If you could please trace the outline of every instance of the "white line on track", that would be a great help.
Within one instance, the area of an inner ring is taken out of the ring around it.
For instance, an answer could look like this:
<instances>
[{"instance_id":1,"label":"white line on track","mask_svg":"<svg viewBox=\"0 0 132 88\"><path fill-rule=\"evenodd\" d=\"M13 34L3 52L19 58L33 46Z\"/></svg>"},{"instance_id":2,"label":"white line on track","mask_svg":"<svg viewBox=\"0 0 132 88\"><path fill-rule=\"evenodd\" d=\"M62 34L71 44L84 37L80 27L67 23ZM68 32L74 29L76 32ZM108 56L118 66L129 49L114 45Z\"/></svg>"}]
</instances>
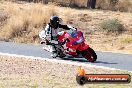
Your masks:
<instances>
[{"instance_id":1,"label":"white line on track","mask_svg":"<svg viewBox=\"0 0 132 88\"><path fill-rule=\"evenodd\" d=\"M85 63L79 62L75 62L62 60L58 59L60 60L56 59L52 59L39 57L29 56L20 55L14 54L4 53L0 52L0 55L3 56L11 56L20 58L21 57L25 58L36 59L48 61L54 63L59 63L72 65L86 67L92 67L105 69L112 70L122 70L120 69L119 69L107 67L102 66L92 65L92 63L87 64ZM132 71L128 71L128 72L132 72ZM123 70L126 71L128 70Z\"/></svg>"}]
</instances>

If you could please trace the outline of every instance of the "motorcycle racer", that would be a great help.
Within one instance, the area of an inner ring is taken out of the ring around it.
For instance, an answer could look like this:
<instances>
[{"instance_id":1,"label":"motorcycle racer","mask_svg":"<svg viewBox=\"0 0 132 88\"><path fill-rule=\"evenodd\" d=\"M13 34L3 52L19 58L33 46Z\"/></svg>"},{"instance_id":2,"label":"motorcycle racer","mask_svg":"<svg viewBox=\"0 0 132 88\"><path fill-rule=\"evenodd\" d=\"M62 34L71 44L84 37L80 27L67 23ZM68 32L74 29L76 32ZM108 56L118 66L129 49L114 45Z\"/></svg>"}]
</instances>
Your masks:
<instances>
[{"instance_id":1,"label":"motorcycle racer","mask_svg":"<svg viewBox=\"0 0 132 88\"><path fill-rule=\"evenodd\" d=\"M44 41L41 41L41 44L45 42L47 46L48 45L51 46L51 50L52 54L50 55L54 58L58 56L57 55L56 48L54 47L59 47L59 45L56 45L52 44L52 45L49 43L54 43L58 44L58 40L57 39L58 33L62 31L62 29L69 30L71 32L73 32L73 35L76 31L76 28L73 27L68 25L62 25L60 22L60 21L59 17L55 16L51 16L50 18L50 22L46 25L46 27L42 29L43 30L39 33L39 37ZM73 44L79 43L79 41L75 41Z\"/></svg>"}]
</instances>

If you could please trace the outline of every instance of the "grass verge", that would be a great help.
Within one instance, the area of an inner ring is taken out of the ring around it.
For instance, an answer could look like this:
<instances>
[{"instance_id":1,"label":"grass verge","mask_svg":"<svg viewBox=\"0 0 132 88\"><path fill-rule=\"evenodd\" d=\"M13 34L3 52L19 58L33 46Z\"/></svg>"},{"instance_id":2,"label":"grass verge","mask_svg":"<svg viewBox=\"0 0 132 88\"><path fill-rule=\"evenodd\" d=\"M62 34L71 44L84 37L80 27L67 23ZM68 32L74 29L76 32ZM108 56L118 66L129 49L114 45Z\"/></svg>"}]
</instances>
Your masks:
<instances>
[{"instance_id":1,"label":"grass verge","mask_svg":"<svg viewBox=\"0 0 132 88\"><path fill-rule=\"evenodd\" d=\"M132 86L132 82L128 84L86 84L83 86L78 85L76 82L76 78L75 78L78 66L74 65L62 64L60 63L50 62L42 60L38 60L37 58L33 60L34 59L19 57L21 58L10 56L0 56L0 87L3 88L98 88L96 87L101 88L129 88ZM86 68L88 67L84 67L84 68L88 74L111 74L116 74L120 73L121 74L125 74L127 73L131 75L132 77L132 73L126 71L114 70L100 68L92 67Z\"/></svg>"}]
</instances>

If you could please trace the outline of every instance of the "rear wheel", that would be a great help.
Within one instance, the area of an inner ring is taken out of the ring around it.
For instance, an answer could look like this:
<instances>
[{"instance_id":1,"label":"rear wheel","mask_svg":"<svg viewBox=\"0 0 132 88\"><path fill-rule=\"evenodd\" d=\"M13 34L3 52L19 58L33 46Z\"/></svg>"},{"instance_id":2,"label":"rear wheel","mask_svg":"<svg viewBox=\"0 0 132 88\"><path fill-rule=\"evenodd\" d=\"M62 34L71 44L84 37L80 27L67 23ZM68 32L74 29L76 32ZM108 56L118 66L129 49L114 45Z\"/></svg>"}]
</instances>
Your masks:
<instances>
[{"instance_id":1,"label":"rear wheel","mask_svg":"<svg viewBox=\"0 0 132 88\"><path fill-rule=\"evenodd\" d=\"M90 62L95 62L97 60L97 56L95 52L92 48L89 47L89 48L83 51L82 56L88 60Z\"/></svg>"}]
</instances>

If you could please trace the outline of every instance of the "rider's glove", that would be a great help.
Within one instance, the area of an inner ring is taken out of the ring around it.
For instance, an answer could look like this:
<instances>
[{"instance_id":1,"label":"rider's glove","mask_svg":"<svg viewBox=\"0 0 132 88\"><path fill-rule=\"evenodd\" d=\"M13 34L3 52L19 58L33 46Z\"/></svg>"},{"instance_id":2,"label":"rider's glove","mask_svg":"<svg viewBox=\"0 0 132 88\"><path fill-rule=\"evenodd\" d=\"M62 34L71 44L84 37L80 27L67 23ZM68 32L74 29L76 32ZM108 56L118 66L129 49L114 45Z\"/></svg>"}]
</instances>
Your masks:
<instances>
[{"instance_id":1,"label":"rider's glove","mask_svg":"<svg viewBox=\"0 0 132 88\"><path fill-rule=\"evenodd\" d=\"M74 31L78 30L77 29L69 25L67 25L70 30Z\"/></svg>"},{"instance_id":2,"label":"rider's glove","mask_svg":"<svg viewBox=\"0 0 132 88\"><path fill-rule=\"evenodd\" d=\"M73 44L71 45L75 45L79 44L75 41L71 43Z\"/></svg>"}]
</instances>

